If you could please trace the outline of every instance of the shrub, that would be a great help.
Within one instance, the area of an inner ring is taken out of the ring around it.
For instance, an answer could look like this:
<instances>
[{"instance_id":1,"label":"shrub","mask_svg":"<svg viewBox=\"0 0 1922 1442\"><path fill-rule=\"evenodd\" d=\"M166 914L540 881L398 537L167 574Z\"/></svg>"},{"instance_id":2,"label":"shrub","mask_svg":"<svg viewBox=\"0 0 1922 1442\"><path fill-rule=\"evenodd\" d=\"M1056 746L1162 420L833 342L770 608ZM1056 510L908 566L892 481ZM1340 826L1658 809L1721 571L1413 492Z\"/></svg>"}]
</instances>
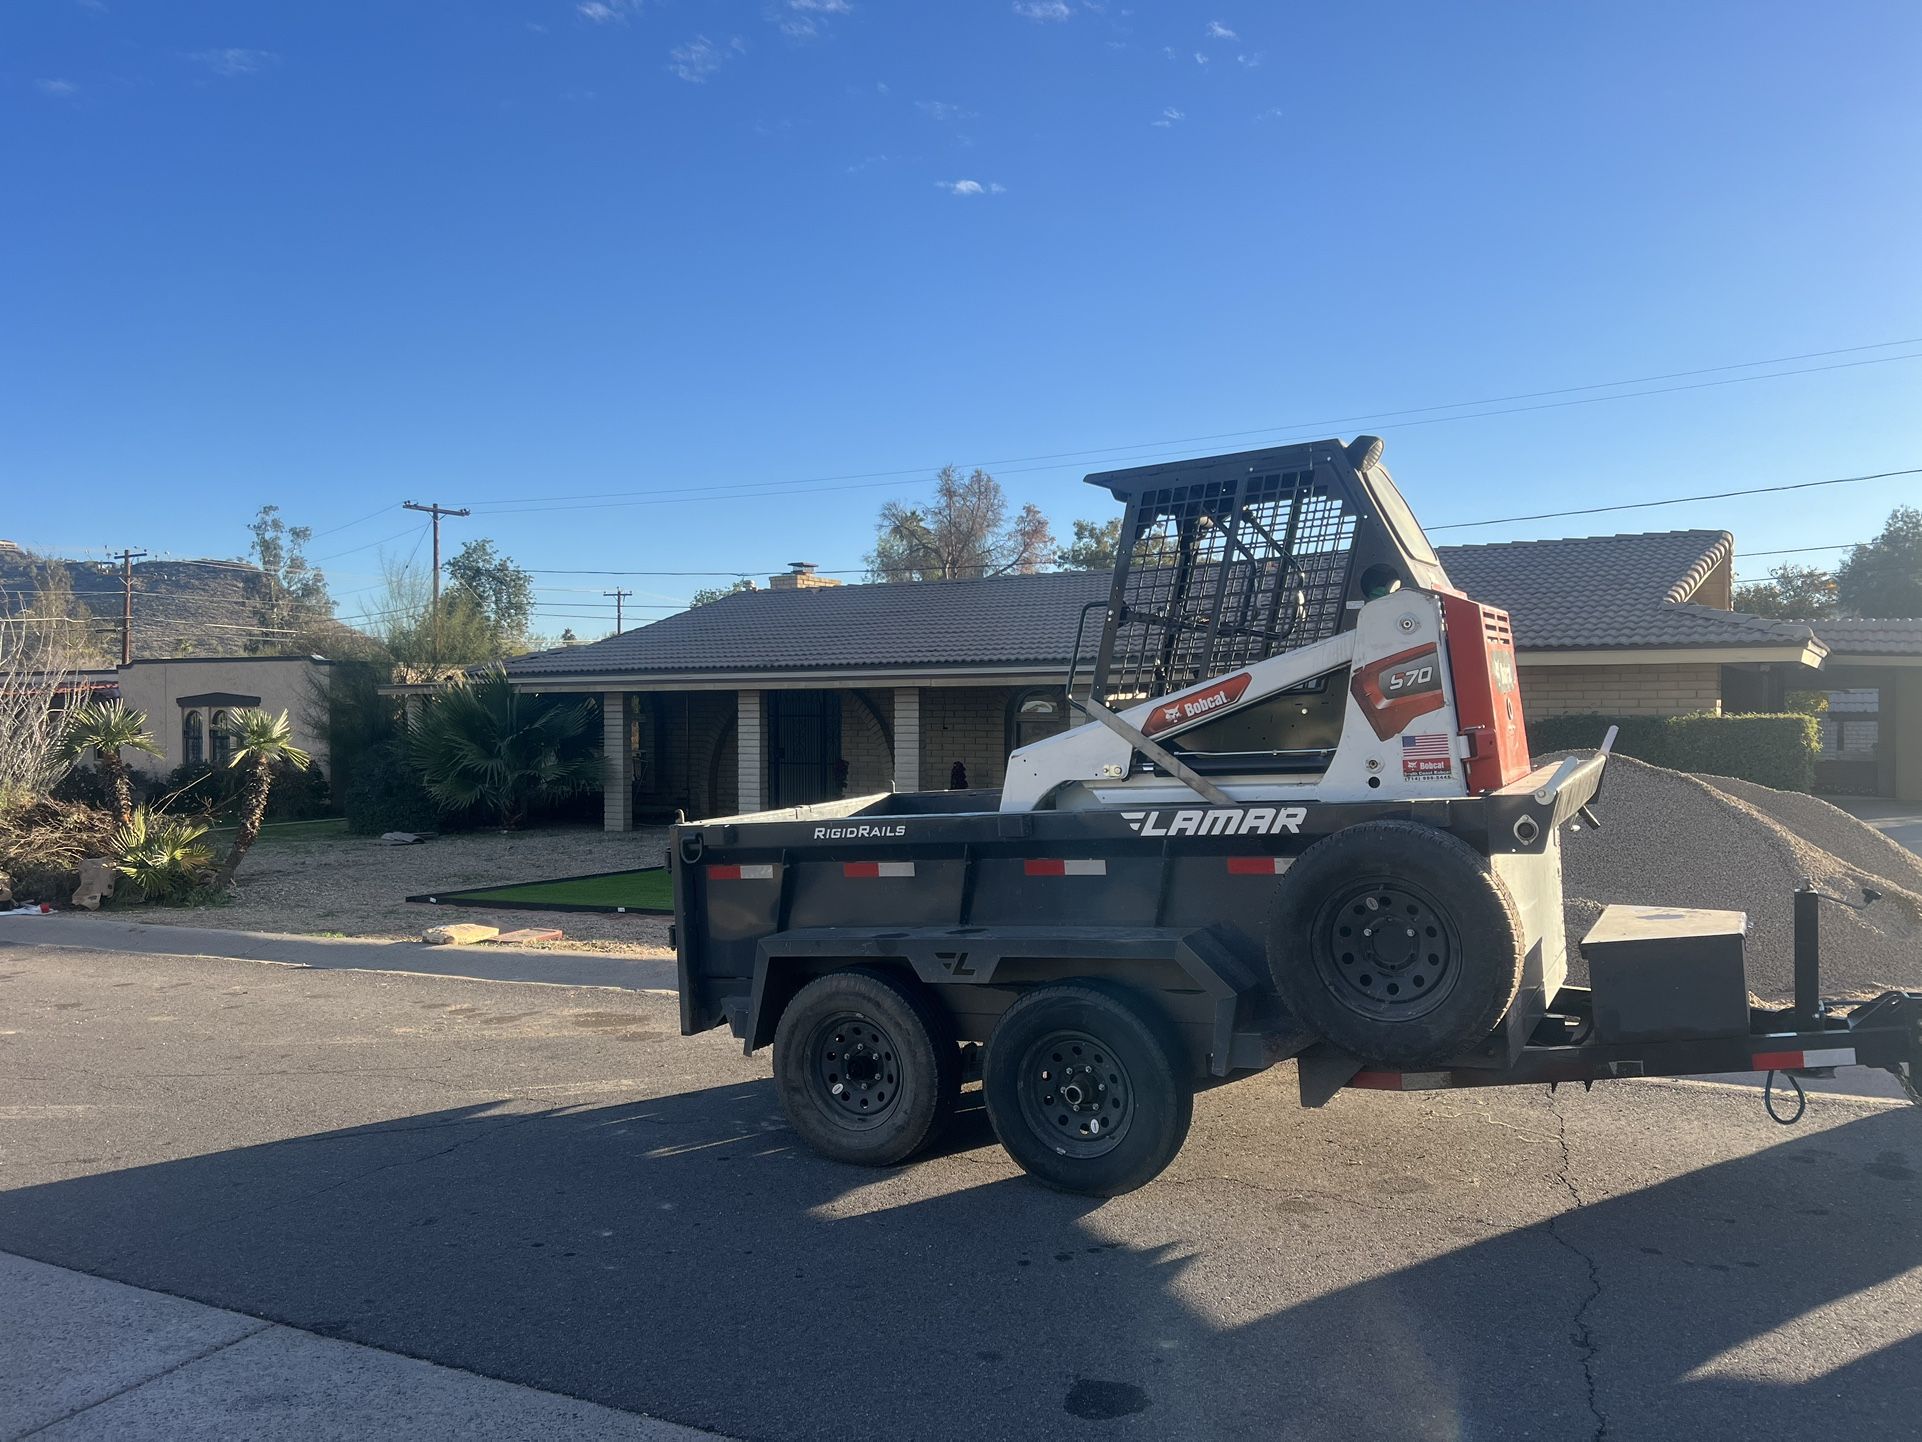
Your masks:
<instances>
[{"instance_id":1,"label":"shrub","mask_svg":"<svg viewBox=\"0 0 1922 1442\"><path fill-rule=\"evenodd\" d=\"M350 833L375 836L388 831L433 831L444 825L444 820L411 763L401 753L398 742L364 752L345 788L343 807Z\"/></svg>"},{"instance_id":2,"label":"shrub","mask_svg":"<svg viewBox=\"0 0 1922 1442\"><path fill-rule=\"evenodd\" d=\"M503 669L495 667L476 676L460 678L434 693L408 727L407 753L439 807L451 811L486 810L503 830L523 825L532 806L550 804L594 789L601 776L594 728L595 702L532 695L516 690Z\"/></svg>"},{"instance_id":3,"label":"shrub","mask_svg":"<svg viewBox=\"0 0 1922 1442\"><path fill-rule=\"evenodd\" d=\"M174 768L155 789L156 794L165 797L169 808L176 813L194 815L216 826L235 822L248 779L247 769L191 763ZM275 765L266 814L268 822L306 820L333 814L331 792L326 778L313 766L303 771L286 764Z\"/></svg>"},{"instance_id":4,"label":"shrub","mask_svg":"<svg viewBox=\"0 0 1922 1442\"><path fill-rule=\"evenodd\" d=\"M187 901L208 885L213 875L213 850L204 839L208 827L201 821L154 812L144 805L133 810L127 823L118 828L113 838L113 853L117 869L147 901L164 904Z\"/></svg>"},{"instance_id":5,"label":"shrub","mask_svg":"<svg viewBox=\"0 0 1922 1442\"><path fill-rule=\"evenodd\" d=\"M1814 783L1814 763L1820 747L1819 719L1809 714L1706 714L1614 717L1597 714L1555 716L1528 720L1529 740L1536 753L1596 747L1610 725L1620 727L1614 750L1651 764L1692 773L1733 777L1782 790L1809 792Z\"/></svg>"}]
</instances>

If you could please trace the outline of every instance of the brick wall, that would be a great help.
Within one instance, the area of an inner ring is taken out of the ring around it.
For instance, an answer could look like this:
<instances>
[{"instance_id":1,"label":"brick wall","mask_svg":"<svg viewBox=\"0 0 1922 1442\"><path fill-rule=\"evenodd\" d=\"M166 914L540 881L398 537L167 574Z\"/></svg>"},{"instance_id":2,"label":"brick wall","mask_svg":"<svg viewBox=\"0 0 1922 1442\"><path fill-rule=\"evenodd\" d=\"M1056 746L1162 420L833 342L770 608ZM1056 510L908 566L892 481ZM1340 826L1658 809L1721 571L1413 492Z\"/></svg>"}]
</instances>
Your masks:
<instances>
[{"instance_id":1,"label":"brick wall","mask_svg":"<svg viewBox=\"0 0 1922 1442\"><path fill-rule=\"evenodd\" d=\"M841 756L848 766L847 795L864 795L892 790L894 776L893 750L889 734L876 719L875 711L892 726L893 697L890 689L842 693Z\"/></svg>"},{"instance_id":2,"label":"brick wall","mask_svg":"<svg viewBox=\"0 0 1922 1442\"><path fill-rule=\"evenodd\" d=\"M969 787L998 787L1004 782L1009 745L1008 720L1010 702L1017 693L1030 688L982 687L974 688L923 688L922 693L922 755L920 783L922 790L947 789L953 763L958 759L965 765Z\"/></svg>"},{"instance_id":3,"label":"brick wall","mask_svg":"<svg viewBox=\"0 0 1922 1442\"><path fill-rule=\"evenodd\" d=\"M1717 662L1668 665L1519 666L1519 680L1526 714L1540 716L1591 713L1614 715L1668 715L1721 710L1721 668Z\"/></svg>"},{"instance_id":4,"label":"brick wall","mask_svg":"<svg viewBox=\"0 0 1922 1442\"><path fill-rule=\"evenodd\" d=\"M637 805L645 812L663 813L685 807L690 817L732 814L737 790L733 736L736 706L734 692L639 693L629 700L637 725L630 729L644 750L651 749L651 762L637 765Z\"/></svg>"}]
</instances>

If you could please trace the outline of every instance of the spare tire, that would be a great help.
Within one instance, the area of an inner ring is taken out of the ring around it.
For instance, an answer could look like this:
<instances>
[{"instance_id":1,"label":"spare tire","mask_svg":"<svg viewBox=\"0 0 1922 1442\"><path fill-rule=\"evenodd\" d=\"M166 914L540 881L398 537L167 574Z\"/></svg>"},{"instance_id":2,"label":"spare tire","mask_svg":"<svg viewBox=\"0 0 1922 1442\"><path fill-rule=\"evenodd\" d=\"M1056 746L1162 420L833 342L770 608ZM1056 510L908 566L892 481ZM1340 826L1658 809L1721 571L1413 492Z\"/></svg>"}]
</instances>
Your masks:
<instances>
[{"instance_id":1,"label":"spare tire","mask_svg":"<svg viewBox=\"0 0 1922 1442\"><path fill-rule=\"evenodd\" d=\"M1487 859L1449 833L1413 822L1381 819L1345 828L1313 844L1285 871L1272 904L1265 943L1276 992L1304 1023L1331 1043L1366 1061L1404 1067L1438 1063L1483 1041L1506 1014L1520 988L1526 948L1517 908Z\"/></svg>"}]
</instances>

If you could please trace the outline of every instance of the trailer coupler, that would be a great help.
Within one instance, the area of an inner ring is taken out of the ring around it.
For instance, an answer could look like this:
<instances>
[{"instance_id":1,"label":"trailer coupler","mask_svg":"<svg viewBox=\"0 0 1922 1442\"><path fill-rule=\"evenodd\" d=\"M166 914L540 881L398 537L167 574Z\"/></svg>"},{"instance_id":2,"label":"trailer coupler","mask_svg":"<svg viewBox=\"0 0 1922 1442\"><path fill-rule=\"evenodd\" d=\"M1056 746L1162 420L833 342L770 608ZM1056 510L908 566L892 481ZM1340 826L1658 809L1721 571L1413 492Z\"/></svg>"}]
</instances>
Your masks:
<instances>
[{"instance_id":1,"label":"trailer coupler","mask_svg":"<svg viewBox=\"0 0 1922 1442\"><path fill-rule=\"evenodd\" d=\"M1323 1046L1302 1055L1299 1070L1303 1106L1320 1106L1343 1088L1412 1092L1492 1086L1575 1083L1591 1086L1596 1081L1741 1073L1765 1073L1764 1102L1772 1119L1787 1125L1799 1120L1807 1106L1802 1079L1833 1077L1840 1067L1865 1066L1890 1072L1910 1100L1922 1106L1922 991L1890 991L1863 1003L1825 1003L1810 1026L1795 1007L1784 1011L1755 1010L1747 1036L1691 1038L1633 1043L1604 1043L1593 1040L1587 990L1566 987L1540 1028L1512 1065L1500 1068L1380 1069ZM1786 1077L1798 1102L1786 1116L1775 1109L1776 1077Z\"/></svg>"}]
</instances>

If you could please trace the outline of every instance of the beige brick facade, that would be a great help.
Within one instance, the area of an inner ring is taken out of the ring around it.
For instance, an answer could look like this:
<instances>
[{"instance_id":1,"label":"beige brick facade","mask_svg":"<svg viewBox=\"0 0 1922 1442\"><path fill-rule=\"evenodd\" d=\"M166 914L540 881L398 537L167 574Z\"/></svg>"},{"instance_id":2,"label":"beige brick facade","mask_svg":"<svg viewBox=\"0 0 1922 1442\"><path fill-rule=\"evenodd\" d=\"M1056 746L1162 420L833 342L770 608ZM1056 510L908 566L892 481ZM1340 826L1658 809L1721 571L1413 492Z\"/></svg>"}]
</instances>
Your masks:
<instances>
[{"instance_id":1,"label":"beige brick facade","mask_svg":"<svg viewBox=\"0 0 1922 1442\"><path fill-rule=\"evenodd\" d=\"M847 794L860 795L889 791L892 787L894 770L892 734L893 693L887 690L844 691L842 698L841 754L848 767Z\"/></svg>"},{"instance_id":2,"label":"beige brick facade","mask_svg":"<svg viewBox=\"0 0 1922 1442\"><path fill-rule=\"evenodd\" d=\"M1672 715L1696 712L1720 712L1722 703L1721 665L1711 662L1657 665L1533 666L1524 663L1518 668L1525 713L1532 716L1597 713L1611 715Z\"/></svg>"}]
</instances>

